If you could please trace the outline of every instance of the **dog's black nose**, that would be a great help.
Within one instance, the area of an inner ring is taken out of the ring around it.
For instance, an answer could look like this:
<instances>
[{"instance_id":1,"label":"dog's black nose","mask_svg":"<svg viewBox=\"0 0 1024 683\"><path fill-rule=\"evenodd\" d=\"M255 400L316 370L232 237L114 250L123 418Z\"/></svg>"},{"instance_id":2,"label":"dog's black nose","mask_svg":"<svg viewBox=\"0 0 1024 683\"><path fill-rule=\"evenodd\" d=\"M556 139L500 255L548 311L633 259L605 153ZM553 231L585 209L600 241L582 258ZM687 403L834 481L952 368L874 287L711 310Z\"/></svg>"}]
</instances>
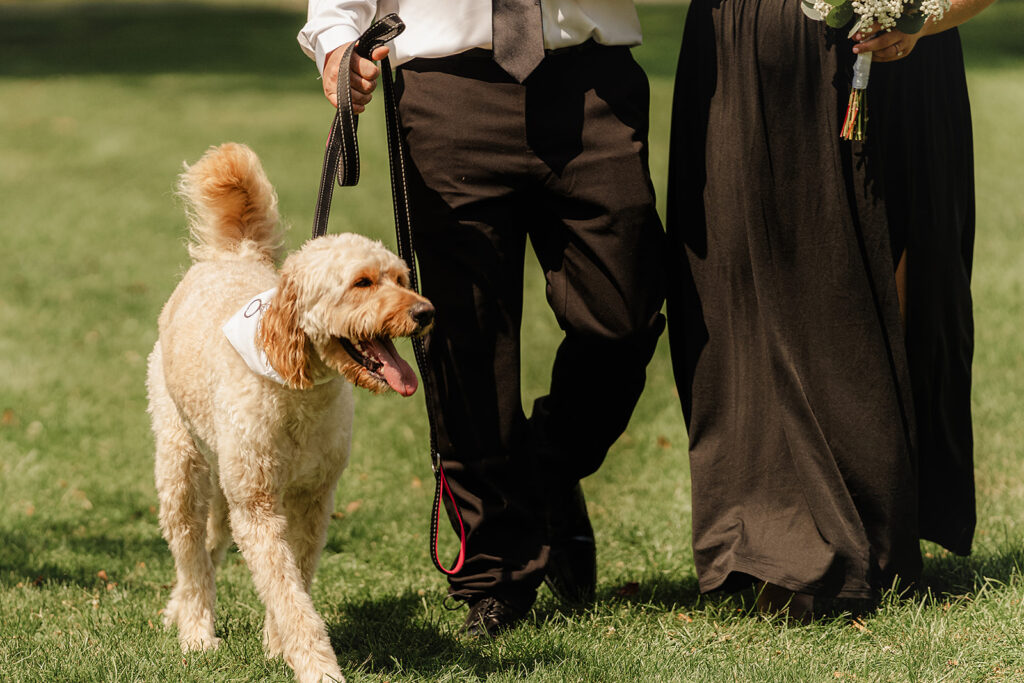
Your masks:
<instances>
[{"instance_id":1,"label":"dog's black nose","mask_svg":"<svg viewBox=\"0 0 1024 683\"><path fill-rule=\"evenodd\" d=\"M435 309L430 303L421 302L414 305L410 310L410 316L419 326L424 328L430 325L434 319Z\"/></svg>"}]
</instances>

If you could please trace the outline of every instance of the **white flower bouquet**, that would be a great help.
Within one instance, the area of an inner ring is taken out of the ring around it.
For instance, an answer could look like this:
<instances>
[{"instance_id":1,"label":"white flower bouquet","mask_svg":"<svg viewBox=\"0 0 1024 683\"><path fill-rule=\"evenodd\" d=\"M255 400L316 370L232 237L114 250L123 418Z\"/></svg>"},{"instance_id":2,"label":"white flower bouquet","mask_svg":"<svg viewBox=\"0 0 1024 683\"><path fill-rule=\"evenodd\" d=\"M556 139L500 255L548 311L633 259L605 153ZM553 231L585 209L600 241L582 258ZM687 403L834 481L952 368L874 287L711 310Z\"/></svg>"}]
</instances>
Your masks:
<instances>
[{"instance_id":1,"label":"white flower bouquet","mask_svg":"<svg viewBox=\"0 0 1024 683\"><path fill-rule=\"evenodd\" d=\"M908 35L919 32L929 18L941 19L950 6L950 0L801 0L801 8L808 17L817 21L825 21L828 26L838 29L853 23L848 36L871 31L883 32L897 30ZM872 57L872 52L859 53L855 62L853 80L845 120L841 130L841 138L847 140L864 140L867 116L865 91L867 87Z\"/></svg>"}]
</instances>

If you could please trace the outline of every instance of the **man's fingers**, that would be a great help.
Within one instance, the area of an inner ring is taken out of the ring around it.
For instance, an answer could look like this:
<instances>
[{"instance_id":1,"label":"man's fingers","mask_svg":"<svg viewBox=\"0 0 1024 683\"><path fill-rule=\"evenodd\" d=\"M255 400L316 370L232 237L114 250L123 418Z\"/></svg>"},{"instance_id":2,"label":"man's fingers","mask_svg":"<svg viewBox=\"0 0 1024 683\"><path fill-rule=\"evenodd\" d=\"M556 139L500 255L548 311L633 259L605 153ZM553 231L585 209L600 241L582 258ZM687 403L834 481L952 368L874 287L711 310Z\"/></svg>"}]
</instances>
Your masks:
<instances>
[{"instance_id":1,"label":"man's fingers","mask_svg":"<svg viewBox=\"0 0 1024 683\"><path fill-rule=\"evenodd\" d=\"M375 63L355 54L350 64L352 73L368 80L372 80L377 78L379 74L379 69Z\"/></svg>"},{"instance_id":2,"label":"man's fingers","mask_svg":"<svg viewBox=\"0 0 1024 683\"><path fill-rule=\"evenodd\" d=\"M368 80L353 72L350 76L350 86L353 91L353 96L357 93L368 94L373 92L377 85L377 80Z\"/></svg>"},{"instance_id":3,"label":"man's fingers","mask_svg":"<svg viewBox=\"0 0 1024 683\"><path fill-rule=\"evenodd\" d=\"M377 88L377 80L380 74L380 69L374 62L353 53L349 68L350 72L349 83L354 113L359 114L365 110L365 105L369 103L372 98L371 93ZM348 45L343 45L328 55L323 74L323 87L326 97L334 107L338 107L338 98L336 90L340 59ZM372 60L380 60L388 56L390 50L385 46L381 46L372 51Z\"/></svg>"},{"instance_id":4,"label":"man's fingers","mask_svg":"<svg viewBox=\"0 0 1024 683\"><path fill-rule=\"evenodd\" d=\"M323 79L323 88L325 95L332 105L337 108L336 79L329 79L326 73Z\"/></svg>"},{"instance_id":5,"label":"man's fingers","mask_svg":"<svg viewBox=\"0 0 1024 683\"><path fill-rule=\"evenodd\" d=\"M322 86L326 97L333 106L337 109L338 103L336 89L339 63L347 45L342 45L328 53L326 58L322 75Z\"/></svg>"}]
</instances>

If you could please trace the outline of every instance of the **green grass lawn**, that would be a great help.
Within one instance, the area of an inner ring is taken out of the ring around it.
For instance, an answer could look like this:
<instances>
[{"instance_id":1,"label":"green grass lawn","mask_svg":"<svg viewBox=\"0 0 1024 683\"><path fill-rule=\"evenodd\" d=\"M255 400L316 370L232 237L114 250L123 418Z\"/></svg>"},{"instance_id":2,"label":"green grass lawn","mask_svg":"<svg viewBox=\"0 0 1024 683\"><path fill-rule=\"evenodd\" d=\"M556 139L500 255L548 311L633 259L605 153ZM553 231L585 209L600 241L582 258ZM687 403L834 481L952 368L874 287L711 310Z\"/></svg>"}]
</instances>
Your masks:
<instances>
[{"instance_id":1,"label":"green grass lawn","mask_svg":"<svg viewBox=\"0 0 1024 683\"><path fill-rule=\"evenodd\" d=\"M0 480L0 681L289 681L292 673L280 660L265 661L259 644L263 610L239 554L231 553L219 577L217 630L224 643L216 653L182 656L174 635L158 626L173 577L172 561L157 527L144 375L158 311L187 265L182 211L172 189L183 160L195 160L209 145L231 140L248 143L259 153L279 193L293 248L308 236L325 135L332 115L312 67L293 39L304 20L304 3L234 1L210 3L0 3ZM353 461L343 478L313 594L349 681L477 680L616 681L765 680L1024 681L1024 347L1018 333L1024 317L1024 206L1021 165L1024 156L1024 3L1003 0L963 30L975 122L979 216L975 271L977 341L975 393L979 527L973 556L958 559L928 544L924 592L891 596L855 620L840 604L810 626L792 627L751 615L744 596L698 595L690 545L690 493L685 431L674 392L664 339L650 368L649 385L630 427L586 488L599 541L599 606L580 614L562 611L544 590L525 625L493 642L464 640L456 633L465 613L441 607L445 584L429 563L427 540L432 491L422 399L359 395ZM364 181L335 195L332 229L360 231L393 242L381 113L373 107L360 126ZM647 44L636 52L653 79L652 165L657 188L664 188L671 83L685 7L669 4L642 7ZM558 336L535 264L528 264L524 399L542 394Z\"/></svg>"}]
</instances>

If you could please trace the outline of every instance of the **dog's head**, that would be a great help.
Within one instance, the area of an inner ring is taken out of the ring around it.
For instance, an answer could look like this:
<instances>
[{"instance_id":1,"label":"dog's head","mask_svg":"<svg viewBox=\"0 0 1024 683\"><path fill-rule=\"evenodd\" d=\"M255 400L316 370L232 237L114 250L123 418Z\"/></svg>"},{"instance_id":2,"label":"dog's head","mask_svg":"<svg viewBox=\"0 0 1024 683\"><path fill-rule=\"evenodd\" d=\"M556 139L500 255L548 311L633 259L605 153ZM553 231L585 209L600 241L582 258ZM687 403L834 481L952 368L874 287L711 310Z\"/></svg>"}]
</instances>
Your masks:
<instances>
[{"instance_id":1,"label":"dog's head","mask_svg":"<svg viewBox=\"0 0 1024 683\"><path fill-rule=\"evenodd\" d=\"M404 262L380 243L355 234L340 234L311 240L285 260L278 289L262 319L258 340L264 348L270 363L292 388L304 389L313 386L314 354L330 369L342 375L356 385L378 393L390 388L407 397L417 389L417 379L410 365L397 354L392 338L424 335L433 323L434 309L429 301L410 289L408 269Z\"/></svg>"}]
</instances>

